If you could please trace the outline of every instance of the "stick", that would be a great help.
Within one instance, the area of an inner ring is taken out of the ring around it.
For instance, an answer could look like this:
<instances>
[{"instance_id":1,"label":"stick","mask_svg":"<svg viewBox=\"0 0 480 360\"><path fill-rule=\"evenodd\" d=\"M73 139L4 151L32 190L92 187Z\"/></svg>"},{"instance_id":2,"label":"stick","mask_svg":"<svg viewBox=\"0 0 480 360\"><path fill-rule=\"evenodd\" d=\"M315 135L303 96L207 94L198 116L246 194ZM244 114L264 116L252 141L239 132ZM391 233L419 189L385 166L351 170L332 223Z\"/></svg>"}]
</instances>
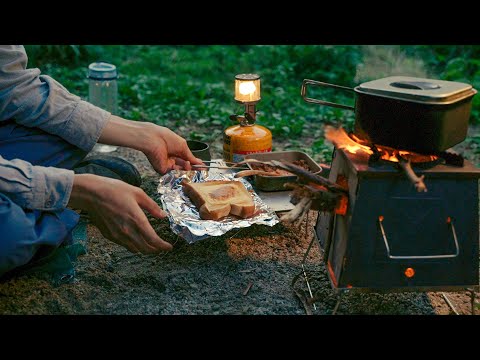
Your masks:
<instances>
[{"instance_id":1,"label":"stick","mask_svg":"<svg viewBox=\"0 0 480 360\"><path fill-rule=\"evenodd\" d=\"M253 285L253 282L250 282L247 286L243 293L243 296L246 296Z\"/></svg>"},{"instance_id":2,"label":"stick","mask_svg":"<svg viewBox=\"0 0 480 360\"><path fill-rule=\"evenodd\" d=\"M292 173L300 177L313 183L318 184L324 186L329 190L335 192L340 192L347 193L348 191L344 188L337 184L319 175L314 174L300 167L290 163L284 161L280 162L281 161L272 160L271 163L275 166Z\"/></svg>"},{"instance_id":3,"label":"stick","mask_svg":"<svg viewBox=\"0 0 480 360\"><path fill-rule=\"evenodd\" d=\"M442 296L446 302L447 304L450 308L455 314L456 315L460 315L450 300L444 292L441 292Z\"/></svg>"},{"instance_id":4,"label":"stick","mask_svg":"<svg viewBox=\"0 0 480 360\"><path fill-rule=\"evenodd\" d=\"M302 304L306 313L306 315L313 315L308 299L304 296L303 291L301 292L294 287L296 286L294 286L296 282L300 277L304 273L302 272L301 272L293 278L291 285L293 291Z\"/></svg>"},{"instance_id":5,"label":"stick","mask_svg":"<svg viewBox=\"0 0 480 360\"><path fill-rule=\"evenodd\" d=\"M258 268L252 268L248 269L238 271L241 273L250 273L250 272L258 270Z\"/></svg>"},{"instance_id":6,"label":"stick","mask_svg":"<svg viewBox=\"0 0 480 360\"><path fill-rule=\"evenodd\" d=\"M331 211L338 205L340 200L343 195L339 193L332 193L324 188L319 188L315 186L305 185L300 185L292 183L286 183L285 187L289 189L293 189L291 196L290 202L295 205L299 203L303 197L312 199L311 210Z\"/></svg>"},{"instance_id":7,"label":"stick","mask_svg":"<svg viewBox=\"0 0 480 360\"><path fill-rule=\"evenodd\" d=\"M424 178L424 174L419 177L416 175L411 166L410 159L408 161L404 159L404 158L397 154L397 156L399 160L399 164L407 176L410 181L412 182L418 192L427 192L428 190L423 180Z\"/></svg>"},{"instance_id":8,"label":"stick","mask_svg":"<svg viewBox=\"0 0 480 360\"><path fill-rule=\"evenodd\" d=\"M301 167L289 162L273 160L269 161L261 161L253 159L247 159L243 161L236 164L244 164L253 163L260 164L264 164L284 170L289 172L299 177L307 180L311 182L325 186L329 190L335 192L342 192L346 194L347 190L335 183L334 183L323 177L312 173L308 171ZM253 175L274 176L272 173L266 172L261 172L261 170L253 170L252 169L250 173L249 170L241 171L234 176L237 177L241 177ZM252 172L254 171L259 171L257 172Z\"/></svg>"},{"instance_id":9,"label":"stick","mask_svg":"<svg viewBox=\"0 0 480 360\"><path fill-rule=\"evenodd\" d=\"M306 198L306 197L301 199L299 203L290 211L281 217L281 220L286 222L289 223L295 222L297 219L302 218L302 220L305 214L310 208L312 204L312 199L310 198Z\"/></svg>"}]
</instances>

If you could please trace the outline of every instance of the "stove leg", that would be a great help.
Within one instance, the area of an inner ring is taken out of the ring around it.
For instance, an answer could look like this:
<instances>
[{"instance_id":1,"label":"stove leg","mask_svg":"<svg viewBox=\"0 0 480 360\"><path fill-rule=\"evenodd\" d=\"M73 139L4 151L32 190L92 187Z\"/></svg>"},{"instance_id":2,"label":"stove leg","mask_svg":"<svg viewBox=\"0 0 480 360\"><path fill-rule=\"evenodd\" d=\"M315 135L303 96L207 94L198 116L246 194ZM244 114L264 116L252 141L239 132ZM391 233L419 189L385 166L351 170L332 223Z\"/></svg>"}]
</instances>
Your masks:
<instances>
[{"instance_id":1,"label":"stove leg","mask_svg":"<svg viewBox=\"0 0 480 360\"><path fill-rule=\"evenodd\" d=\"M313 294L311 290L311 287L309 283L308 277L303 264L302 263L302 268L304 279L307 285L308 291L311 299L313 300ZM315 311L317 309L315 304L313 301L312 304Z\"/></svg>"},{"instance_id":2,"label":"stove leg","mask_svg":"<svg viewBox=\"0 0 480 360\"><path fill-rule=\"evenodd\" d=\"M302 268L305 263L310 251L315 240L314 236L313 238L312 236L312 240L311 240L307 249L302 260Z\"/></svg>"},{"instance_id":3,"label":"stove leg","mask_svg":"<svg viewBox=\"0 0 480 360\"><path fill-rule=\"evenodd\" d=\"M471 305L471 315L475 315L475 299L476 295L474 289L468 289L470 293Z\"/></svg>"},{"instance_id":4,"label":"stove leg","mask_svg":"<svg viewBox=\"0 0 480 360\"><path fill-rule=\"evenodd\" d=\"M313 300L313 294L311 288L305 268L305 263L312 246L315 240L315 239L313 236L310 242L306 252L303 257L301 265L305 282L306 282L309 294L311 299ZM307 232L308 228L308 212L307 214L307 218L305 230L305 237L308 238ZM313 307L315 311L317 309L315 303L313 303Z\"/></svg>"},{"instance_id":5,"label":"stove leg","mask_svg":"<svg viewBox=\"0 0 480 360\"><path fill-rule=\"evenodd\" d=\"M455 315L459 315L458 311L456 309L453 304L452 304L450 300L444 292L441 292L442 296L446 302L447 304L450 308L455 314Z\"/></svg>"},{"instance_id":6,"label":"stove leg","mask_svg":"<svg viewBox=\"0 0 480 360\"><path fill-rule=\"evenodd\" d=\"M338 297L337 302L332 312L332 315L336 315L337 312L341 301L344 295L345 291L341 291Z\"/></svg>"}]
</instances>

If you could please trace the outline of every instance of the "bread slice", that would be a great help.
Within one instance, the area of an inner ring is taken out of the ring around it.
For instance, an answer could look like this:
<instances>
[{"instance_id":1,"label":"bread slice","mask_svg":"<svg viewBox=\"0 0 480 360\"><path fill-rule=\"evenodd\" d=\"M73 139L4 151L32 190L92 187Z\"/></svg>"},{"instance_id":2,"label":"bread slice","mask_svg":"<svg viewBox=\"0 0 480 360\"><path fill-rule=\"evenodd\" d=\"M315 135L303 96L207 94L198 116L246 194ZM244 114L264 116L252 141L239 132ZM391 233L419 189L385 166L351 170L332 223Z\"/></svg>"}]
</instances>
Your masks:
<instances>
[{"instance_id":1,"label":"bread slice","mask_svg":"<svg viewBox=\"0 0 480 360\"><path fill-rule=\"evenodd\" d=\"M217 180L204 182L194 183L183 183L183 191L192 201L199 211L200 217L206 220L217 220L230 214L245 218L252 216L255 212L255 205L251 195L240 181Z\"/></svg>"}]
</instances>

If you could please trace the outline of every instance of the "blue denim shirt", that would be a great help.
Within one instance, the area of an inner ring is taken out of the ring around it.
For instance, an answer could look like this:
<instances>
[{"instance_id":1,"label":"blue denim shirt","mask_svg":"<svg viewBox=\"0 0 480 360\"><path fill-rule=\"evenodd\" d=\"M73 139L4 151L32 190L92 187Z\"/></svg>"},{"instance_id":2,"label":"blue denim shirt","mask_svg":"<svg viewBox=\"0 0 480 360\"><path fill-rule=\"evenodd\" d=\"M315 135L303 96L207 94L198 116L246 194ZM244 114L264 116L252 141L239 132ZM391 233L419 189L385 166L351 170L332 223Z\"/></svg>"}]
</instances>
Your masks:
<instances>
[{"instance_id":1,"label":"blue denim shirt","mask_svg":"<svg viewBox=\"0 0 480 360\"><path fill-rule=\"evenodd\" d=\"M93 148L109 118L110 113L85 101L72 94L51 77L40 74L40 70L35 68L26 69L28 59L24 47L17 45L0 45L0 122L12 119L23 126L39 128L46 132L59 136L74 145L88 152ZM0 155L0 191L20 206L27 209L52 210L58 210L66 207L69 199L72 187L74 174L72 170L50 167L34 166L28 162L19 159L7 160Z\"/></svg>"}]
</instances>

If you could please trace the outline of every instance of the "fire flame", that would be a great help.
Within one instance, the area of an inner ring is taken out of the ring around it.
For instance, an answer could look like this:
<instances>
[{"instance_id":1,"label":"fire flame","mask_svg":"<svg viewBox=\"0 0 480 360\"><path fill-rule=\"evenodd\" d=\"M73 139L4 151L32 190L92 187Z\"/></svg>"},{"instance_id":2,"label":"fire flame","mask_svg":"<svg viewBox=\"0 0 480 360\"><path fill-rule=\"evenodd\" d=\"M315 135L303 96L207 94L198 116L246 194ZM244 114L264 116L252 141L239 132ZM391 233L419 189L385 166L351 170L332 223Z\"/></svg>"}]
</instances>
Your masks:
<instances>
[{"instance_id":1,"label":"fire flame","mask_svg":"<svg viewBox=\"0 0 480 360\"><path fill-rule=\"evenodd\" d=\"M332 126L325 126L325 135L326 139L333 143L338 149L343 149L348 152L353 154L362 153L369 155L373 154L373 150L368 146L362 145L350 138L343 128L336 128ZM361 140L355 137L359 141Z\"/></svg>"},{"instance_id":2,"label":"fire flame","mask_svg":"<svg viewBox=\"0 0 480 360\"><path fill-rule=\"evenodd\" d=\"M372 155L374 152L370 146L361 144L362 140L354 135L350 137L343 128L336 128L332 126L325 126L325 135L326 139L333 143L338 149L342 149L352 154L364 154L368 156ZM399 150L384 146L375 146L381 155L380 159L393 162L399 162L398 155L403 158L408 159L413 159L418 162L427 162L436 160L439 157L432 155L424 155L402 150Z\"/></svg>"}]
</instances>

